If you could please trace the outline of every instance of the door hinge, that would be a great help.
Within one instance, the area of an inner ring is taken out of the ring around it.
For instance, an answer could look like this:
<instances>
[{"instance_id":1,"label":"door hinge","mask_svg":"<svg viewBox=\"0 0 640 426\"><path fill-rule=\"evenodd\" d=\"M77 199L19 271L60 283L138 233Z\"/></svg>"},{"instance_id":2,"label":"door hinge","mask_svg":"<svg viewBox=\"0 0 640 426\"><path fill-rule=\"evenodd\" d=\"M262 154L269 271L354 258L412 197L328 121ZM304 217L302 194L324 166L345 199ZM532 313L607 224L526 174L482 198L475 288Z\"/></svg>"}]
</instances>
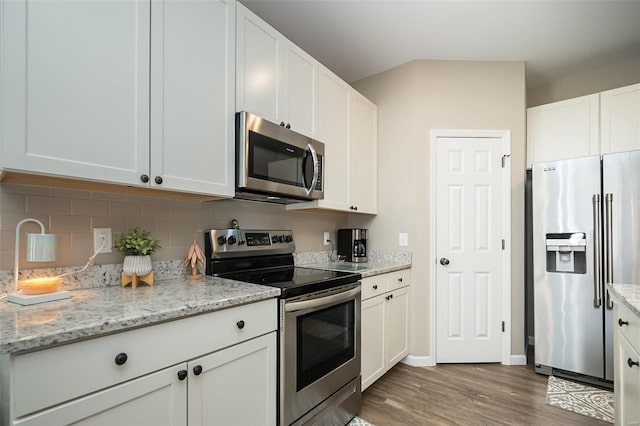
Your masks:
<instances>
[{"instance_id":1,"label":"door hinge","mask_svg":"<svg viewBox=\"0 0 640 426\"><path fill-rule=\"evenodd\" d=\"M505 321L502 321L502 332L505 332Z\"/></svg>"},{"instance_id":2,"label":"door hinge","mask_svg":"<svg viewBox=\"0 0 640 426\"><path fill-rule=\"evenodd\" d=\"M506 168L505 167L506 158L510 157L510 154L504 154L502 157L501 161L502 163L502 168Z\"/></svg>"},{"instance_id":3,"label":"door hinge","mask_svg":"<svg viewBox=\"0 0 640 426\"><path fill-rule=\"evenodd\" d=\"M505 239L502 239L501 242L502 250L505 250L505 246L506 242L505 244Z\"/></svg>"}]
</instances>

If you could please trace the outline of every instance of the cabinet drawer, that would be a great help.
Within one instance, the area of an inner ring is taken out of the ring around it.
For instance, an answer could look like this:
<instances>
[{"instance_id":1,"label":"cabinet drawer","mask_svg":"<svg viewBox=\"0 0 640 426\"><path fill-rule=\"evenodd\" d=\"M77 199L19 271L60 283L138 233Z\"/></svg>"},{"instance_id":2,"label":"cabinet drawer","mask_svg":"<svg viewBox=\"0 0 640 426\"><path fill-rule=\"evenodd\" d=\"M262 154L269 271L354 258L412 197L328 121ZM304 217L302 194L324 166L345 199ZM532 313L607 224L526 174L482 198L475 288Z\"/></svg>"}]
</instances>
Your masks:
<instances>
[{"instance_id":1,"label":"cabinet drawer","mask_svg":"<svg viewBox=\"0 0 640 426\"><path fill-rule=\"evenodd\" d=\"M184 361L270 332L277 329L277 305L276 298L259 302L128 331L34 352L14 356L12 366L13 399L12 404L14 417L18 417L88 393L96 391Z\"/></svg>"},{"instance_id":2,"label":"cabinet drawer","mask_svg":"<svg viewBox=\"0 0 640 426\"><path fill-rule=\"evenodd\" d=\"M634 348L640 348L640 318L629 310L626 306L617 302L614 320L614 328L619 330L623 336L625 336Z\"/></svg>"},{"instance_id":3,"label":"cabinet drawer","mask_svg":"<svg viewBox=\"0 0 640 426\"><path fill-rule=\"evenodd\" d=\"M410 285L410 268L405 270L397 271L389 273L384 275L387 281L387 291L392 291L396 289Z\"/></svg>"},{"instance_id":4,"label":"cabinet drawer","mask_svg":"<svg viewBox=\"0 0 640 426\"><path fill-rule=\"evenodd\" d=\"M364 278L363 277L361 288L362 288L361 299L365 300L383 293L387 292L387 281L385 278L386 274Z\"/></svg>"}]
</instances>

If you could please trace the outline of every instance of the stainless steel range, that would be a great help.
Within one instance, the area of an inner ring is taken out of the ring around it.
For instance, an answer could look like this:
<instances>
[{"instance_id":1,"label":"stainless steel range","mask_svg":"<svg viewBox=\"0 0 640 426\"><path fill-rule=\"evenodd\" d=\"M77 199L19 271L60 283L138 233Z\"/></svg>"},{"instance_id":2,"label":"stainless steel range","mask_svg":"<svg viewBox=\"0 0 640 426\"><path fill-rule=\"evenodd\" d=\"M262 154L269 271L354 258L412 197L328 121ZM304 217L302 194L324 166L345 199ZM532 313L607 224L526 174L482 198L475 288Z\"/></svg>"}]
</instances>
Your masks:
<instances>
[{"instance_id":1,"label":"stainless steel range","mask_svg":"<svg viewBox=\"0 0 640 426\"><path fill-rule=\"evenodd\" d=\"M346 425L361 409L361 395L360 313L361 305L360 273L327 271L294 266L293 254L295 247L292 231L274 231L228 229L206 231L205 238L206 273L235 280L278 287L282 290L279 306L279 415L279 425Z\"/></svg>"}]
</instances>

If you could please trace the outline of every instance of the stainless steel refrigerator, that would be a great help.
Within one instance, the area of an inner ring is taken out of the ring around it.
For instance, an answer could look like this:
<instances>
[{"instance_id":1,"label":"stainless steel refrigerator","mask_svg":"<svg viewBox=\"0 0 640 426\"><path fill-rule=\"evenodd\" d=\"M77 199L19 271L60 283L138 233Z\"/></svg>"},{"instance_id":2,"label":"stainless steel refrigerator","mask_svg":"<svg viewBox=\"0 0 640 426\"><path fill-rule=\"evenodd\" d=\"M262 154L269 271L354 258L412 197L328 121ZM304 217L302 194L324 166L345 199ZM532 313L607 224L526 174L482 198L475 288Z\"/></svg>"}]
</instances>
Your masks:
<instances>
[{"instance_id":1,"label":"stainless steel refrigerator","mask_svg":"<svg viewBox=\"0 0 640 426\"><path fill-rule=\"evenodd\" d=\"M613 338L612 307L605 284L610 282L619 283L640 284L640 151L629 152L535 164L533 168L532 186L533 194L532 208L533 222L535 359L536 371L545 374L585 375L586 381L613 381Z\"/></svg>"}]
</instances>

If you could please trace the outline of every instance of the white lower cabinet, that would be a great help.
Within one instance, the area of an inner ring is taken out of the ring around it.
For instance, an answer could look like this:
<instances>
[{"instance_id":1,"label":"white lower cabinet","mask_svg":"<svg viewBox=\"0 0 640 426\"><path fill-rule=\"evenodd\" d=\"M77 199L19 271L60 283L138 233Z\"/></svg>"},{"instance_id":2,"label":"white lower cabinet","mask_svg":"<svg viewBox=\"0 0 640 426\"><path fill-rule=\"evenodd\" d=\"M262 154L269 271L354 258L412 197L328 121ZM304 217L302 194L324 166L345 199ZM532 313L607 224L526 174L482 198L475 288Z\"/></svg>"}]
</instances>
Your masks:
<instances>
[{"instance_id":1,"label":"white lower cabinet","mask_svg":"<svg viewBox=\"0 0 640 426\"><path fill-rule=\"evenodd\" d=\"M144 426L174 426L187 425L187 380L178 380L178 372L186 369L186 362L101 391L94 393L30 416L13 421L13 425L28 426L75 425L90 426L109 426L126 424Z\"/></svg>"},{"instance_id":2,"label":"white lower cabinet","mask_svg":"<svg viewBox=\"0 0 640 426\"><path fill-rule=\"evenodd\" d=\"M410 270L405 270L362 279L362 293L361 336L362 390L364 390L383 375L408 354L409 334L409 296Z\"/></svg>"},{"instance_id":3,"label":"white lower cabinet","mask_svg":"<svg viewBox=\"0 0 640 426\"><path fill-rule=\"evenodd\" d=\"M638 350L640 345L640 317L632 312L624 306L616 303L614 314L614 325L615 329L614 336L614 389L615 425L635 425L640 424L640 355Z\"/></svg>"},{"instance_id":4,"label":"white lower cabinet","mask_svg":"<svg viewBox=\"0 0 640 426\"><path fill-rule=\"evenodd\" d=\"M188 413L189 425L260 425L275 424L276 414L276 332L266 335L212 354L196 360L189 362L189 386ZM192 376L198 368L202 369L200 375Z\"/></svg>"},{"instance_id":5,"label":"white lower cabinet","mask_svg":"<svg viewBox=\"0 0 640 426\"><path fill-rule=\"evenodd\" d=\"M276 425L276 347L277 309L276 300L272 299L174 321L23 354L3 356L0 360L2 367L0 391L4 399L0 425L41 426L74 424L95 426L126 425L191 425Z\"/></svg>"}]
</instances>

